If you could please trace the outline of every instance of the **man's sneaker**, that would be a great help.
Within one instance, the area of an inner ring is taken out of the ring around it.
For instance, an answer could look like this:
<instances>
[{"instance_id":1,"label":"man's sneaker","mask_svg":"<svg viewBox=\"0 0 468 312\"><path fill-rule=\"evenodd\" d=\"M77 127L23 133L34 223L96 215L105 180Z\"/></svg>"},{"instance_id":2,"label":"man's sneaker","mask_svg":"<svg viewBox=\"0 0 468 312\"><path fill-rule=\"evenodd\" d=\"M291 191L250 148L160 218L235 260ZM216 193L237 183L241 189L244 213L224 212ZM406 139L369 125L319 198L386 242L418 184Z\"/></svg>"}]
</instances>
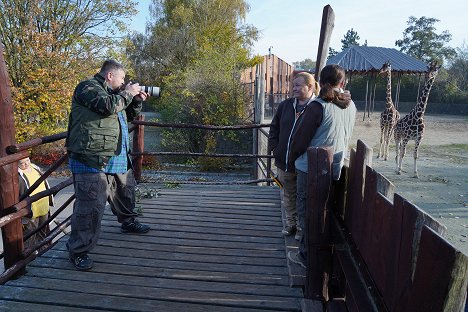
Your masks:
<instances>
[{"instance_id":1,"label":"man's sneaker","mask_svg":"<svg viewBox=\"0 0 468 312\"><path fill-rule=\"evenodd\" d=\"M287 256L290 261L299 265L303 268L306 268L306 264L304 258L303 260L299 253L300 252L297 252L289 251L287 255Z\"/></svg>"},{"instance_id":2,"label":"man's sneaker","mask_svg":"<svg viewBox=\"0 0 468 312\"><path fill-rule=\"evenodd\" d=\"M90 270L93 266L93 260L86 254L82 254L84 255L78 255L72 256L71 255L69 259L71 263L73 263L76 269L81 271L85 271Z\"/></svg>"},{"instance_id":3,"label":"man's sneaker","mask_svg":"<svg viewBox=\"0 0 468 312\"><path fill-rule=\"evenodd\" d=\"M293 225L288 225L284 226L282 230L282 234L285 236L289 236L295 233L296 231L296 227Z\"/></svg>"},{"instance_id":4,"label":"man's sneaker","mask_svg":"<svg viewBox=\"0 0 468 312\"><path fill-rule=\"evenodd\" d=\"M302 239L303 232L301 228L297 227L296 234L295 233L295 238L298 242L299 241Z\"/></svg>"},{"instance_id":5,"label":"man's sneaker","mask_svg":"<svg viewBox=\"0 0 468 312\"><path fill-rule=\"evenodd\" d=\"M150 227L148 225L142 224L135 220L133 222L126 224L124 222L121 226L121 232L124 233L133 233L140 234L147 233L150 229Z\"/></svg>"}]
</instances>

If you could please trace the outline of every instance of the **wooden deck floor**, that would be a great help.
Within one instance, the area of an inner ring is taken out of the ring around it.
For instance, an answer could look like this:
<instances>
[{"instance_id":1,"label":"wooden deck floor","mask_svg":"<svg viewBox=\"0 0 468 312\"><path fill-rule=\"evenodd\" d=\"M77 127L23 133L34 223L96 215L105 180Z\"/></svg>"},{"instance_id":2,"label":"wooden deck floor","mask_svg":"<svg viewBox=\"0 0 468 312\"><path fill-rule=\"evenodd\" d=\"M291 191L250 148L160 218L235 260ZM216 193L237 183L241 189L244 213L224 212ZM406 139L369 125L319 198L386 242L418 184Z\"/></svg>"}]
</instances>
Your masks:
<instances>
[{"instance_id":1,"label":"wooden deck floor","mask_svg":"<svg viewBox=\"0 0 468 312\"><path fill-rule=\"evenodd\" d=\"M285 252L285 243L280 231L282 225L278 189L269 187L245 186L217 186L183 185L178 188L165 188L159 185L151 185L161 193L159 197L141 200L139 204L142 210L141 221L151 225L152 231L144 235L121 234L119 226L111 212L107 211L102 223L102 232L98 245L90 255L95 262L94 270L87 272L77 272L69 262L65 245L66 237L62 238L56 246L28 266L26 275L0 286L0 311L205 311L300 311L301 289L288 287L290 283Z\"/></svg>"}]
</instances>

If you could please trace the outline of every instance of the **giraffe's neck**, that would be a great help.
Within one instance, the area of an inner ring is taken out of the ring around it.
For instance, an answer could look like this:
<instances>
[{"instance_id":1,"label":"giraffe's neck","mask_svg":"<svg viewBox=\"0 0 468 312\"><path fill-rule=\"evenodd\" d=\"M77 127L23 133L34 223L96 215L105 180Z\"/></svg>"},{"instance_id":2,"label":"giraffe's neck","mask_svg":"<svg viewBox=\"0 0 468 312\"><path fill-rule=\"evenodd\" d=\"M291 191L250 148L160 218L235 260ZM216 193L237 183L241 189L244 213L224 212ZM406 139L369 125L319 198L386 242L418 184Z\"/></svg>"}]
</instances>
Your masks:
<instances>
[{"instance_id":1,"label":"giraffe's neck","mask_svg":"<svg viewBox=\"0 0 468 312\"><path fill-rule=\"evenodd\" d=\"M413 115L418 117L419 118L420 118L424 115L428 100L429 95L433 84L435 80L435 77L430 77L426 82L423 90L418 102L412 112Z\"/></svg>"},{"instance_id":2,"label":"giraffe's neck","mask_svg":"<svg viewBox=\"0 0 468 312\"><path fill-rule=\"evenodd\" d=\"M386 107L387 109L391 109L393 106L391 88L391 69L387 70L387 82L386 99Z\"/></svg>"}]
</instances>

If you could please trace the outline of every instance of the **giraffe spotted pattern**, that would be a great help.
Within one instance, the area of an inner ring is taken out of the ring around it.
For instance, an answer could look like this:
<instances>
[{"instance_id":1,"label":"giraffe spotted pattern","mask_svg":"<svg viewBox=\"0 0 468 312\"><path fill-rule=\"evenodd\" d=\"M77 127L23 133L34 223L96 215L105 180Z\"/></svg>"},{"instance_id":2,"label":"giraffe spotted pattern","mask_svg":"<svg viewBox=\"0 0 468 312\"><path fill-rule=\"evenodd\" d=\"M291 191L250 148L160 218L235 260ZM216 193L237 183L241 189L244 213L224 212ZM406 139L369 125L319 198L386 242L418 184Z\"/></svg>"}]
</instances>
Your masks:
<instances>
[{"instance_id":1,"label":"giraffe spotted pattern","mask_svg":"<svg viewBox=\"0 0 468 312\"><path fill-rule=\"evenodd\" d=\"M416 105L411 112L396 123L394 131L394 136L396 147L396 170L397 174L401 174L402 168L402 161L406 152L406 146L409 140L414 140L415 144L413 156L414 160L414 177L418 178L417 164L418 152L419 147L424 134L424 115L427 104L430 91L440 68L436 62L431 62L428 71L425 76L425 84L420 97Z\"/></svg>"}]
</instances>

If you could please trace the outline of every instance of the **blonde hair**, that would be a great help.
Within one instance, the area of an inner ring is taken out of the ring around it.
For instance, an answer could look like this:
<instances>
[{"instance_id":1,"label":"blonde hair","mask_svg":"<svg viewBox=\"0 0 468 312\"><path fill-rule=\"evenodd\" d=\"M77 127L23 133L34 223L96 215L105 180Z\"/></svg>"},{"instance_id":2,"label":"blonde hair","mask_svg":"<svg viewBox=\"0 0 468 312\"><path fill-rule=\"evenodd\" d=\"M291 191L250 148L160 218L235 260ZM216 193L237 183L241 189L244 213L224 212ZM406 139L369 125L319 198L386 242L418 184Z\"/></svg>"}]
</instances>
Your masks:
<instances>
[{"instance_id":1,"label":"blonde hair","mask_svg":"<svg viewBox=\"0 0 468 312\"><path fill-rule=\"evenodd\" d=\"M296 74L295 73L294 79L301 77L303 78L307 85L312 85L314 89L313 94L314 92L314 95L318 96L320 89L319 85L316 80L315 80L313 75L307 72L300 72Z\"/></svg>"}]
</instances>

